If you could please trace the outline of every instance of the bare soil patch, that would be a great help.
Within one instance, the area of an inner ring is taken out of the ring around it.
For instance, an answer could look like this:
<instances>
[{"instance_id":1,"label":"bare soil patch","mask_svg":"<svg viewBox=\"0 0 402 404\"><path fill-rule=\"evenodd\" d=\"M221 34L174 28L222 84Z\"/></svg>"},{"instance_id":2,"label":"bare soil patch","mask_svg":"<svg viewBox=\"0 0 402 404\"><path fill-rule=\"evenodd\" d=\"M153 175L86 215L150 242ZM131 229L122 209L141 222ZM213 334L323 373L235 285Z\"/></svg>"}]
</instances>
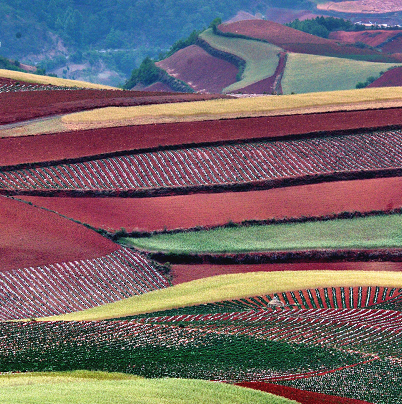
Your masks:
<instances>
[{"instance_id":1,"label":"bare soil patch","mask_svg":"<svg viewBox=\"0 0 402 404\"><path fill-rule=\"evenodd\" d=\"M390 126L402 124L402 109L398 108L305 114L207 121L184 122L148 125L128 126L67 132L45 135L9 138L0 138L0 166L77 158L85 156L92 156L129 150L136 150L166 146L264 138L277 138L290 135L302 134L322 131L359 129Z\"/></svg>"},{"instance_id":2,"label":"bare soil patch","mask_svg":"<svg viewBox=\"0 0 402 404\"><path fill-rule=\"evenodd\" d=\"M163 69L169 74L187 83L196 91L202 93L220 93L223 89L236 81L236 75L238 70L236 66L226 61L212 56L200 47L195 45L190 46L180 50L165 60L156 63L157 66Z\"/></svg>"},{"instance_id":3,"label":"bare soil patch","mask_svg":"<svg viewBox=\"0 0 402 404\"><path fill-rule=\"evenodd\" d=\"M322 4L317 4L317 9L325 11L333 11L346 13L369 14L381 14L402 11L402 6L399 0L355 0L353 1L332 1Z\"/></svg>"},{"instance_id":4,"label":"bare soil patch","mask_svg":"<svg viewBox=\"0 0 402 404\"><path fill-rule=\"evenodd\" d=\"M24 196L23 199L84 223L113 232L124 228L129 232L137 231L149 232L201 226L210 227L233 222L239 223L248 220L262 220L322 216L347 212L355 212L386 211L402 207L402 177L324 183L273 189L264 191L230 192L215 194L200 194L145 198L82 198L60 197L42 197Z\"/></svg>"},{"instance_id":5,"label":"bare soil patch","mask_svg":"<svg viewBox=\"0 0 402 404\"><path fill-rule=\"evenodd\" d=\"M402 67L397 67L393 69L386 72L379 78L369 85L368 87L372 88L373 87L387 87L402 86Z\"/></svg>"},{"instance_id":6,"label":"bare soil patch","mask_svg":"<svg viewBox=\"0 0 402 404\"><path fill-rule=\"evenodd\" d=\"M376 30L369 30L367 31L335 31L330 33L329 38L330 39L350 43L361 42L373 47L377 47L393 38L398 36L402 32L398 31Z\"/></svg>"},{"instance_id":7,"label":"bare soil patch","mask_svg":"<svg viewBox=\"0 0 402 404\"><path fill-rule=\"evenodd\" d=\"M0 235L0 271L43 265L52 263L94 258L111 253L119 248L116 244L81 225L72 222L57 215L34 207L24 203L0 196Z\"/></svg>"}]
</instances>

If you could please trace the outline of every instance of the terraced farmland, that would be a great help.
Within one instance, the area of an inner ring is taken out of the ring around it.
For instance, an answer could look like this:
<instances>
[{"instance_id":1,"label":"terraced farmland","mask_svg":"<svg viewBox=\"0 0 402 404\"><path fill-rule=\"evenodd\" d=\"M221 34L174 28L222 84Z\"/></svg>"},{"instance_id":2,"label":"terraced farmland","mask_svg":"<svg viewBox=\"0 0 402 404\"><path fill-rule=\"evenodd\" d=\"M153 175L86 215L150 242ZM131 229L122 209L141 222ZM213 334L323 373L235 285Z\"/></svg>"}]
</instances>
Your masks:
<instances>
[{"instance_id":1,"label":"terraced farmland","mask_svg":"<svg viewBox=\"0 0 402 404\"><path fill-rule=\"evenodd\" d=\"M116 109L111 124L105 109L60 119L63 125L77 125L67 132L27 134L23 107L15 116L17 127L6 126L12 137L0 138L0 369L1 401L10 404L32 393L38 402L54 386L91 396L104 387L99 379L110 379L108 392L139 395L146 384L159 397L183 403L195 401L188 392L184 401L171 392L171 386L197 395L214 381L218 402L286 402L264 393L226 385L235 383L261 390L273 390L300 403L388 404L399 401L402 376L401 324L402 320L401 233L402 114L398 106L400 91L371 90L333 95L313 95L265 100L233 100L153 106L138 110ZM173 253L166 254L161 244L138 251L118 243L131 234L143 243L158 239L194 238L191 248L180 242ZM86 369L110 372L104 376L85 373L86 381L75 382L76 374L67 372ZM110 92L93 90L95 103L109 103L113 98ZM226 233L236 249L226 246L217 251L220 233ZM152 378L135 388L130 375ZM56 101L64 90L42 90ZM152 102L154 95L137 94L143 104ZM14 372L52 372L22 375L19 381ZM0 94L8 101L19 92ZM317 108L304 116L299 108ZM0 123L9 119L0 110ZM162 123L168 109L170 123ZM87 90L67 91L70 96ZM174 101L175 94L162 101ZM12 389L15 383L25 391ZM127 378L111 372L124 372ZM189 122L174 122L185 117Z\"/></svg>"}]
</instances>

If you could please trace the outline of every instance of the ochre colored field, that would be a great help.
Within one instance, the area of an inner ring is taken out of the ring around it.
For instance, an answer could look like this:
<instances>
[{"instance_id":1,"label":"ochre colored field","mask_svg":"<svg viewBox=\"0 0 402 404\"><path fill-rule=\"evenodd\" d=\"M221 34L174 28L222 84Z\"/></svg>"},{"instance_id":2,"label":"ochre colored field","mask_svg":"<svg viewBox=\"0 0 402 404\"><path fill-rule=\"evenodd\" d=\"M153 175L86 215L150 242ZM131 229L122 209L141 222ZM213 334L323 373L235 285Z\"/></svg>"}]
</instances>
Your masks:
<instances>
[{"instance_id":1,"label":"ochre colored field","mask_svg":"<svg viewBox=\"0 0 402 404\"><path fill-rule=\"evenodd\" d=\"M14 123L31 119L81 111L110 106L120 107L177 102L193 101L211 99L224 96L193 94L177 94L158 92L105 90L89 89L83 89L81 90L65 90L19 91L0 94L0 124ZM17 136L19 131L13 128L9 136ZM3 130L0 136L4 136L7 132ZM43 130L46 132L46 125Z\"/></svg>"},{"instance_id":2,"label":"ochre colored field","mask_svg":"<svg viewBox=\"0 0 402 404\"><path fill-rule=\"evenodd\" d=\"M0 77L8 78L22 81L30 83L47 84L64 87L77 87L82 88L105 89L112 89L119 90L113 87L104 85L81 81L64 79L55 77L45 76L32 74L23 72L0 69Z\"/></svg>"},{"instance_id":3,"label":"ochre colored field","mask_svg":"<svg viewBox=\"0 0 402 404\"><path fill-rule=\"evenodd\" d=\"M389 109L319 113L238 119L231 119L194 122L169 123L165 124L130 126L66 132L46 135L10 138L0 138L0 166L47 161L51 161L130 150L176 145L206 142L213 142L259 138L276 137L322 131L356 129L360 129L393 125L401 125L402 121L401 109L396 108ZM272 98L287 98L286 96ZM370 89L378 91L382 89Z\"/></svg>"},{"instance_id":4,"label":"ochre colored field","mask_svg":"<svg viewBox=\"0 0 402 404\"><path fill-rule=\"evenodd\" d=\"M192 45L178 51L168 58L156 63L157 66L163 69L169 74L176 78L184 81L190 85L195 91L199 92L220 93L223 89L236 81L237 70L236 66L224 60L212 56L197 45Z\"/></svg>"},{"instance_id":5,"label":"ochre colored field","mask_svg":"<svg viewBox=\"0 0 402 404\"><path fill-rule=\"evenodd\" d=\"M78 312L59 316L55 316L41 319L46 321L67 320L96 320L116 318L200 304L242 298L252 296L257 296L294 290L312 289L321 287L354 286L371 286L402 287L402 273L392 272L331 271L313 271L257 272L216 276L197 280L168 288L121 300L117 302Z\"/></svg>"},{"instance_id":6,"label":"ochre colored field","mask_svg":"<svg viewBox=\"0 0 402 404\"><path fill-rule=\"evenodd\" d=\"M402 207L402 177L333 182L274 189L263 191L236 192L212 194L200 194L145 198L79 198L57 197L35 197L25 196L23 199L84 223L113 232L125 228L128 232L137 231L149 232L170 229L223 225L229 222L241 222L247 220L261 220L331 215L343 212L367 212L376 210L385 211Z\"/></svg>"},{"instance_id":7,"label":"ochre colored field","mask_svg":"<svg viewBox=\"0 0 402 404\"><path fill-rule=\"evenodd\" d=\"M171 273L173 286L183 283L199 279L215 276L242 273L256 272L309 271L370 271L379 272L383 271L387 272L402 272L402 262L372 262L338 262L324 263L320 262L302 263L268 264L259 264L249 265L245 264L237 265L223 265L203 264L183 265L185 264L176 265L172 265Z\"/></svg>"},{"instance_id":8,"label":"ochre colored field","mask_svg":"<svg viewBox=\"0 0 402 404\"><path fill-rule=\"evenodd\" d=\"M118 249L118 246L109 240L86 228L54 214L5 197L0 197L0 210L1 214L0 229L0 271L37 266L59 262L95 258L110 253Z\"/></svg>"}]
</instances>

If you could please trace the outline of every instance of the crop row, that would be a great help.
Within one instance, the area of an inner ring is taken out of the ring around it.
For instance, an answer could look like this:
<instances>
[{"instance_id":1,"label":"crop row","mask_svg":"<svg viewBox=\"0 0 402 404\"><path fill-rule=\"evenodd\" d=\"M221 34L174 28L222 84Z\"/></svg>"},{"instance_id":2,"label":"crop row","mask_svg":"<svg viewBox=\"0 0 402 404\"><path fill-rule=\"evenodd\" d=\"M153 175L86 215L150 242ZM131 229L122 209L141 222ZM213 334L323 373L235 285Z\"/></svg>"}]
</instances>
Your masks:
<instances>
[{"instance_id":1,"label":"crop row","mask_svg":"<svg viewBox=\"0 0 402 404\"><path fill-rule=\"evenodd\" d=\"M402 167L402 131L366 133L346 136L318 137L319 138L268 142L258 142L206 147L198 147L119 156L82 162L12 170L0 171L0 187L9 190L72 190L107 191L161 188L178 188L196 186L235 184L291 178L296 178L301 176L340 173L354 171L396 168Z\"/></svg>"},{"instance_id":2,"label":"crop row","mask_svg":"<svg viewBox=\"0 0 402 404\"><path fill-rule=\"evenodd\" d=\"M61 314L81 310L108 303L139 294L169 286L168 281L141 255L122 248L108 255L93 259L60 263L7 271L0 273L0 320L31 318Z\"/></svg>"},{"instance_id":3,"label":"crop row","mask_svg":"<svg viewBox=\"0 0 402 404\"><path fill-rule=\"evenodd\" d=\"M0 371L42 370L51 368L55 370L66 370L91 368L134 373L149 377L179 377L237 381L246 380L261 380L284 376L290 377L299 373L320 372L360 362L366 360L364 355L317 346L289 343L258 338L258 336L223 333L210 329L203 330L194 325L143 324L124 321L99 321L95 322L58 322L0 323Z\"/></svg>"},{"instance_id":4,"label":"crop row","mask_svg":"<svg viewBox=\"0 0 402 404\"><path fill-rule=\"evenodd\" d=\"M284 305L279 307L283 310L287 310L295 308L302 309L328 309L361 308L397 310L395 307L399 307L402 302L402 289L387 287L360 287L342 287L320 288L284 292L267 295L244 298L184 307L154 313L154 317L170 317L174 318L177 316L198 315L229 312L257 311L275 308L270 303L275 297ZM139 315L126 318L137 319L146 317L146 315Z\"/></svg>"}]
</instances>

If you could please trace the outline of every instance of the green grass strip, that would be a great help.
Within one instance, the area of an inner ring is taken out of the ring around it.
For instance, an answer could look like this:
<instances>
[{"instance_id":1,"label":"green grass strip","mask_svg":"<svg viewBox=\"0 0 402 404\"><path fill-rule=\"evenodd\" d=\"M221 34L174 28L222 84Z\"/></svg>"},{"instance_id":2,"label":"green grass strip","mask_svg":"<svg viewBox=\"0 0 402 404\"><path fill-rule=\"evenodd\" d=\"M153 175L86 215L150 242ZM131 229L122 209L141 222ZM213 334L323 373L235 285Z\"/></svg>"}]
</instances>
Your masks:
<instances>
[{"instance_id":1,"label":"green grass strip","mask_svg":"<svg viewBox=\"0 0 402 404\"><path fill-rule=\"evenodd\" d=\"M382 71L384 72L395 66L401 66L399 64L359 61L342 58L312 55L305 54L289 53L284 74L281 82L283 93L288 95L292 92L301 93L355 89L358 82L365 82L369 76L378 77Z\"/></svg>"},{"instance_id":2,"label":"green grass strip","mask_svg":"<svg viewBox=\"0 0 402 404\"><path fill-rule=\"evenodd\" d=\"M59 372L55 374L48 373L34 374L0 375L0 400L2 404L18 404L22 403L33 404L69 404L73 403L90 404L181 404L188 403L211 404L244 404L248 403L263 404L275 404L298 403L293 401L267 393L222 383L197 380L171 379L146 379L125 375L118 378L114 373L111 378L103 376L109 374L102 372L81 372L82 378L79 372Z\"/></svg>"},{"instance_id":3,"label":"green grass strip","mask_svg":"<svg viewBox=\"0 0 402 404\"><path fill-rule=\"evenodd\" d=\"M266 78L270 77L274 74L279 61L278 54L284 50L274 45L259 41L228 37L216 35L210 29L203 32L199 37L206 41L209 45L218 50L233 54L246 61L246 67L243 76L241 80L225 88L222 92L227 93L235 91Z\"/></svg>"},{"instance_id":4,"label":"green grass strip","mask_svg":"<svg viewBox=\"0 0 402 404\"><path fill-rule=\"evenodd\" d=\"M385 286L402 287L402 273L390 272L336 271L322 271L314 270L314 263L311 271L256 272L251 273L223 275L205 278L163 289L132 297L86 310L62 315L43 318L39 320L49 321L64 320L68 321L95 320L118 318L188 306L254 296L258 296L296 290L311 289L323 287L374 286Z\"/></svg>"},{"instance_id":5,"label":"green grass strip","mask_svg":"<svg viewBox=\"0 0 402 404\"><path fill-rule=\"evenodd\" d=\"M402 247L402 214L382 215L359 218L297 223L288 223L269 225L262 225L219 228L211 230L183 232L171 234L158 234L145 238L124 238L120 240L125 244L150 251L159 251L175 253L231 253L284 250L325 249L365 249L395 247Z\"/></svg>"}]
</instances>

